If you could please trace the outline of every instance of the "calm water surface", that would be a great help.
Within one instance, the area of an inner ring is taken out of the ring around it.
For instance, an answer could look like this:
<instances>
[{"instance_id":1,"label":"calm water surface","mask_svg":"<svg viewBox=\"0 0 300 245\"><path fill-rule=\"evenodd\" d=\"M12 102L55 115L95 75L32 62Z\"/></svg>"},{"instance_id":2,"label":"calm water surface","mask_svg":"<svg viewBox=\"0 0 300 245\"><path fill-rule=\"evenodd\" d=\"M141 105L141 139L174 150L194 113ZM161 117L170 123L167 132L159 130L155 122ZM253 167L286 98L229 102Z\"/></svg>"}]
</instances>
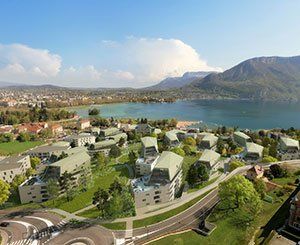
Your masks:
<instances>
[{"instance_id":1,"label":"calm water surface","mask_svg":"<svg viewBox=\"0 0 300 245\"><path fill-rule=\"evenodd\" d=\"M170 104L164 103L163 104L157 103L146 104L140 103L123 103L94 106L99 108L102 117L109 117L122 118L126 117L139 118L144 117L152 119L175 118L179 120L204 121L203 123L230 126L238 126L242 128L256 129L281 127L285 128L292 127L300 128L300 103L259 102L247 101L223 100L194 100L190 101L178 101ZM81 107L79 108L73 108L81 117L87 117L89 107Z\"/></svg>"}]
</instances>

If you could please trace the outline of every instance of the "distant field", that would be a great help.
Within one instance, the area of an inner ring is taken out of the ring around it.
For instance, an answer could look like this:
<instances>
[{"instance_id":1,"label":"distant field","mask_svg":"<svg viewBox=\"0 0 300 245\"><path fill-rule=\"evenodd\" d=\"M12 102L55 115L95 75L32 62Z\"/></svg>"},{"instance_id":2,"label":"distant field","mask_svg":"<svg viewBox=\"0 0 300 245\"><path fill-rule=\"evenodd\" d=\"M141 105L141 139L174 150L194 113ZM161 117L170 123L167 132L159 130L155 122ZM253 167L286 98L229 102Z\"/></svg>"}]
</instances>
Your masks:
<instances>
[{"instance_id":1,"label":"distant field","mask_svg":"<svg viewBox=\"0 0 300 245\"><path fill-rule=\"evenodd\" d=\"M45 142L40 141L36 141L22 142L14 141L12 142L4 143L0 143L0 155L10 155L17 154L30 149L36 146L43 144Z\"/></svg>"}]
</instances>

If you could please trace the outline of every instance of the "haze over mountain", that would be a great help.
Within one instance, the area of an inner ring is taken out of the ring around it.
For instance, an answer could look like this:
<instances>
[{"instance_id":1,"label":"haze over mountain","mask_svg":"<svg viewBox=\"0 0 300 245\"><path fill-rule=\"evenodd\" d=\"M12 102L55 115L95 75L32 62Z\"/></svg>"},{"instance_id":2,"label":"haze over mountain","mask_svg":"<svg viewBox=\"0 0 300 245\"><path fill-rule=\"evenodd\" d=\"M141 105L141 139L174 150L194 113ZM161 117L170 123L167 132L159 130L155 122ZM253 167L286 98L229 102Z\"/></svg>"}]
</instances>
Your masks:
<instances>
[{"instance_id":1,"label":"haze over mountain","mask_svg":"<svg viewBox=\"0 0 300 245\"><path fill-rule=\"evenodd\" d=\"M149 87L144 88L144 89L151 90L165 90L169 89L178 88L182 87L191 83L196 79L202 78L213 72L208 72L200 71L198 72L187 72L182 75L184 76L178 77L169 77L163 80L157 84Z\"/></svg>"},{"instance_id":2,"label":"haze over mountain","mask_svg":"<svg viewBox=\"0 0 300 245\"><path fill-rule=\"evenodd\" d=\"M283 100L300 99L300 56L288 57L277 57L260 57L247 60L221 73L215 74L211 74L203 78L195 80L190 84L185 86L185 90L191 91L197 89L202 92L216 94L223 96L252 99L262 99Z\"/></svg>"}]
</instances>

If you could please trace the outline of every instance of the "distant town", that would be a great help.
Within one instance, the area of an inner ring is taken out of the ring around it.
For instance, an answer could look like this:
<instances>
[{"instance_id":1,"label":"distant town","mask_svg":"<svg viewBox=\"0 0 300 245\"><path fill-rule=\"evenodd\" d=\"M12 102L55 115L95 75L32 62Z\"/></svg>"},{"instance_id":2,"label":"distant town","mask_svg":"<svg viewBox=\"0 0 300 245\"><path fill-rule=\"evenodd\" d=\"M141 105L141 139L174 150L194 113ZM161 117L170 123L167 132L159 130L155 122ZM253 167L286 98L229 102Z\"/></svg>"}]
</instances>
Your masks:
<instances>
[{"instance_id":1,"label":"distant town","mask_svg":"<svg viewBox=\"0 0 300 245\"><path fill-rule=\"evenodd\" d=\"M11 91L2 93L2 102L7 101L0 113L0 155L0 194L1 216L0 223L2 240L9 244L67 244L71 242L94 241L90 244L159 244L174 243L176 237L188 236L198 242L217 244L221 235L227 244L247 244L252 241L260 244L272 240L290 242L299 240L300 221L300 151L299 146L300 130L294 128L263 130L241 130L229 127L203 128L190 121L179 121L175 119L150 120L146 118L128 119L102 118L99 109L90 107L88 118L81 118L76 113L54 106L57 102L69 106L79 105L78 101L89 101L90 97L84 94L73 95L65 92L53 93L49 90L37 93ZM110 97L103 96L99 102L108 101ZM18 228L24 232L21 237Z\"/></svg>"}]
</instances>

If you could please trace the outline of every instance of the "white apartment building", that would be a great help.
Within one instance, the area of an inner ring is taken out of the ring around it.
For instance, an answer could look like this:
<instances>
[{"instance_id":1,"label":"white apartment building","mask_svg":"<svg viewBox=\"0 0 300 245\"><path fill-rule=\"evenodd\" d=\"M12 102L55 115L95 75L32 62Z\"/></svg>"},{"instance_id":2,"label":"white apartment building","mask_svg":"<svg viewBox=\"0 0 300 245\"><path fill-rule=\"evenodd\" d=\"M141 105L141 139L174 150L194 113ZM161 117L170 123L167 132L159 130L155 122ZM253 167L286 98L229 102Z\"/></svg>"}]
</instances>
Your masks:
<instances>
[{"instance_id":1,"label":"white apartment building","mask_svg":"<svg viewBox=\"0 0 300 245\"><path fill-rule=\"evenodd\" d=\"M78 147L85 146L87 144L94 144L96 139L96 137L95 136L88 133L83 133L76 135L72 135L66 138L66 142L67 141L71 143L74 142L75 146Z\"/></svg>"},{"instance_id":2,"label":"white apartment building","mask_svg":"<svg viewBox=\"0 0 300 245\"><path fill-rule=\"evenodd\" d=\"M300 141L285 137L280 137L279 141L279 145L278 154L279 158L284 161L285 160L289 160L298 159L300 158L299 143L299 142Z\"/></svg>"},{"instance_id":3,"label":"white apartment building","mask_svg":"<svg viewBox=\"0 0 300 245\"><path fill-rule=\"evenodd\" d=\"M15 176L17 175L21 175L25 174L27 169L31 168L30 160L29 156L12 156L14 157L9 157L5 158L0 161L0 179L7 182L7 183L11 183Z\"/></svg>"},{"instance_id":4,"label":"white apartment building","mask_svg":"<svg viewBox=\"0 0 300 245\"><path fill-rule=\"evenodd\" d=\"M138 208L143 207L149 205L155 205L155 204L168 202L174 200L176 193L179 191L182 180L182 167L183 157L169 151L164 151L161 155L157 160L157 162L151 174L137 179L132 180L132 185L136 207Z\"/></svg>"}]
</instances>

